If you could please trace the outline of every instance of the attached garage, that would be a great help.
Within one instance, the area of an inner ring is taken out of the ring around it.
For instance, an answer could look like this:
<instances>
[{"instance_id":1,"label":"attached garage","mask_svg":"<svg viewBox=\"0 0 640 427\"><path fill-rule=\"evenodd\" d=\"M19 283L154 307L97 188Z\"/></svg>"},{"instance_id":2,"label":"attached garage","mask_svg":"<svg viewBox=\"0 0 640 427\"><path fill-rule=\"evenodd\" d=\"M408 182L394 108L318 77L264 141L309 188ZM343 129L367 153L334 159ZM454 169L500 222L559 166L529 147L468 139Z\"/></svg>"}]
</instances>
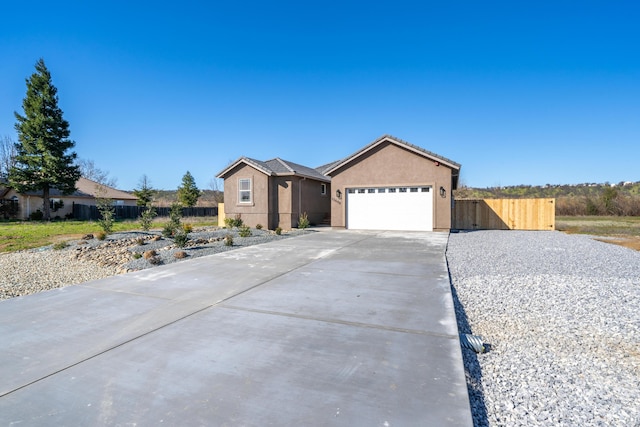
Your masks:
<instances>
[{"instance_id":1,"label":"attached garage","mask_svg":"<svg viewBox=\"0 0 640 427\"><path fill-rule=\"evenodd\" d=\"M331 205L331 226L351 229L372 230L441 231L451 230L452 218L452 191L456 189L461 165L446 158L394 137L385 135L348 157L323 168L322 173L330 177L332 190Z\"/></svg>"},{"instance_id":2,"label":"attached garage","mask_svg":"<svg viewBox=\"0 0 640 427\"><path fill-rule=\"evenodd\" d=\"M401 186L399 187L369 187L347 188L346 207L346 228L352 229L375 230L400 230L433 231L433 192L431 186Z\"/></svg>"}]
</instances>

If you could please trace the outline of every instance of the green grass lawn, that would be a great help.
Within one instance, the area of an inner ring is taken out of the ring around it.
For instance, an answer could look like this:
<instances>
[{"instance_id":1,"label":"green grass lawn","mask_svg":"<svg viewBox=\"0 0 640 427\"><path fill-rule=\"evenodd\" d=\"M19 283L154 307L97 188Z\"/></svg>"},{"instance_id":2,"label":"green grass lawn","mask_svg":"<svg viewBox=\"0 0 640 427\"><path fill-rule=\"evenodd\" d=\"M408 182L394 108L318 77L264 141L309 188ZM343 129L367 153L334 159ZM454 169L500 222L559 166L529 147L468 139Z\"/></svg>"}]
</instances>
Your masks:
<instances>
[{"instance_id":1,"label":"green grass lawn","mask_svg":"<svg viewBox=\"0 0 640 427\"><path fill-rule=\"evenodd\" d=\"M61 241L79 239L83 234L95 233L102 230L96 221L79 221L69 220L48 222L32 221L23 221L0 222L0 252L10 252L50 245ZM210 218L183 218L181 222L191 224L195 226L217 226L217 217ZM113 227L113 232L136 230L141 229L138 221L116 221ZM169 219L161 218L154 221L154 227L160 229L167 223Z\"/></svg>"},{"instance_id":2,"label":"green grass lawn","mask_svg":"<svg viewBox=\"0 0 640 427\"><path fill-rule=\"evenodd\" d=\"M558 216L556 219L556 229L560 231L564 231L568 233L591 234L605 236L640 236L640 217L602 216L578 216L574 217L564 216Z\"/></svg>"},{"instance_id":3,"label":"green grass lawn","mask_svg":"<svg viewBox=\"0 0 640 427\"><path fill-rule=\"evenodd\" d=\"M587 234L604 237L603 241L627 247L636 250L640 250L640 217L597 216L578 216L576 217L556 216L556 230L562 231L568 233ZM616 239L606 239L612 237Z\"/></svg>"}]
</instances>

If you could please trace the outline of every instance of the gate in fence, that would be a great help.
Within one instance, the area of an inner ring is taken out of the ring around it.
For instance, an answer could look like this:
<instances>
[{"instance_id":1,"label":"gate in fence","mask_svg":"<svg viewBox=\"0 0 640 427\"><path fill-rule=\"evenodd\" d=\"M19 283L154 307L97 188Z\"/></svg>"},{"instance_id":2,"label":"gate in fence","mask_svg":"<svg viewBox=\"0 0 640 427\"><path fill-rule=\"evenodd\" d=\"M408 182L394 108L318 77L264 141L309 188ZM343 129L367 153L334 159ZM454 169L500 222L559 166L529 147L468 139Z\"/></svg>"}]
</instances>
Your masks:
<instances>
[{"instance_id":1,"label":"gate in fence","mask_svg":"<svg viewBox=\"0 0 640 427\"><path fill-rule=\"evenodd\" d=\"M555 198L537 198L535 199L491 199L469 200L456 200L453 213L453 228L461 230L493 229L512 230L555 230Z\"/></svg>"}]
</instances>

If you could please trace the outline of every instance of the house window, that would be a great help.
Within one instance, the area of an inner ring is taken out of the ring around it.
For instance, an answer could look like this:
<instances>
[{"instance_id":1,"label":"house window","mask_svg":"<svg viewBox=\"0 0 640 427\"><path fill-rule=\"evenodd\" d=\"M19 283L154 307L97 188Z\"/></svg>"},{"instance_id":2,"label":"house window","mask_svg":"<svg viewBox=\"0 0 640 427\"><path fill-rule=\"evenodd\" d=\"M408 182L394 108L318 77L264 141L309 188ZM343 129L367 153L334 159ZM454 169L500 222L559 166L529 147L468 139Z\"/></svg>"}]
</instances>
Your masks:
<instances>
[{"instance_id":1,"label":"house window","mask_svg":"<svg viewBox=\"0 0 640 427\"><path fill-rule=\"evenodd\" d=\"M365 193L365 189L359 189L356 191L360 194L364 194Z\"/></svg>"},{"instance_id":2,"label":"house window","mask_svg":"<svg viewBox=\"0 0 640 427\"><path fill-rule=\"evenodd\" d=\"M410 187L410 192L415 193L413 192L418 192L418 188L416 188L412 187L411 189Z\"/></svg>"},{"instance_id":3,"label":"house window","mask_svg":"<svg viewBox=\"0 0 640 427\"><path fill-rule=\"evenodd\" d=\"M321 195L326 195L327 193L327 188L325 183L321 183Z\"/></svg>"},{"instance_id":4,"label":"house window","mask_svg":"<svg viewBox=\"0 0 640 427\"><path fill-rule=\"evenodd\" d=\"M421 190L421 192L429 192L429 187L422 187Z\"/></svg>"},{"instance_id":5,"label":"house window","mask_svg":"<svg viewBox=\"0 0 640 427\"><path fill-rule=\"evenodd\" d=\"M347 189L347 190L349 194L353 194L355 193L355 189L351 188Z\"/></svg>"},{"instance_id":6,"label":"house window","mask_svg":"<svg viewBox=\"0 0 640 427\"><path fill-rule=\"evenodd\" d=\"M396 193L396 188L389 188L388 192L391 193Z\"/></svg>"},{"instance_id":7,"label":"house window","mask_svg":"<svg viewBox=\"0 0 640 427\"><path fill-rule=\"evenodd\" d=\"M385 193L386 191L386 189L384 188L378 188L377 191L379 193Z\"/></svg>"},{"instance_id":8,"label":"house window","mask_svg":"<svg viewBox=\"0 0 640 427\"><path fill-rule=\"evenodd\" d=\"M406 187L403 187L399 188L399 190L401 193L405 193L407 192L407 188Z\"/></svg>"},{"instance_id":9,"label":"house window","mask_svg":"<svg viewBox=\"0 0 640 427\"><path fill-rule=\"evenodd\" d=\"M371 188L370 187L367 191L367 193L375 193L375 189Z\"/></svg>"},{"instance_id":10,"label":"house window","mask_svg":"<svg viewBox=\"0 0 640 427\"><path fill-rule=\"evenodd\" d=\"M247 178L240 178L239 181L239 203L252 203L252 198L251 179Z\"/></svg>"}]
</instances>

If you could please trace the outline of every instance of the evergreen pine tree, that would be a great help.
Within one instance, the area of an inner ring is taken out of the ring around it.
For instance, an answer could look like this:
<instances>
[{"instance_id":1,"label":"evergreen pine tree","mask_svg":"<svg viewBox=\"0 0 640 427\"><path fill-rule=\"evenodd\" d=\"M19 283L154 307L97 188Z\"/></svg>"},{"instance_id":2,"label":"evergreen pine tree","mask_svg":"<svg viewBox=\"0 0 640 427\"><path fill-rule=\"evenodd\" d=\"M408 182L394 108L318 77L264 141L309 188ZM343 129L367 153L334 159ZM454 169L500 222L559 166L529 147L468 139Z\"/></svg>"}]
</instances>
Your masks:
<instances>
[{"instance_id":1,"label":"evergreen pine tree","mask_svg":"<svg viewBox=\"0 0 640 427\"><path fill-rule=\"evenodd\" d=\"M134 189L133 193L137 198L137 206L144 207L152 206L151 205L156 192L152 187L149 179L145 173L141 178L139 183L140 187L139 189Z\"/></svg>"},{"instance_id":2,"label":"evergreen pine tree","mask_svg":"<svg viewBox=\"0 0 640 427\"><path fill-rule=\"evenodd\" d=\"M177 196L179 201L183 206L187 207L191 207L195 206L201 194L201 191L197 187L194 179L188 170L182 179L182 185L178 189Z\"/></svg>"},{"instance_id":3,"label":"evergreen pine tree","mask_svg":"<svg viewBox=\"0 0 640 427\"><path fill-rule=\"evenodd\" d=\"M19 141L16 145L17 153L14 166L10 169L8 178L11 186L19 192L34 191L42 191L44 220L50 220L50 205L49 196L51 188L56 188L64 194L70 194L75 191L75 185L80 176L79 167L73 164L77 156L75 152L66 153L76 145L70 138L69 123L63 119L63 112L58 106L57 88L52 84L51 75L41 58L35 65L36 71L26 82L27 92L23 102L24 116L15 112L17 122L15 126Z\"/></svg>"}]
</instances>

